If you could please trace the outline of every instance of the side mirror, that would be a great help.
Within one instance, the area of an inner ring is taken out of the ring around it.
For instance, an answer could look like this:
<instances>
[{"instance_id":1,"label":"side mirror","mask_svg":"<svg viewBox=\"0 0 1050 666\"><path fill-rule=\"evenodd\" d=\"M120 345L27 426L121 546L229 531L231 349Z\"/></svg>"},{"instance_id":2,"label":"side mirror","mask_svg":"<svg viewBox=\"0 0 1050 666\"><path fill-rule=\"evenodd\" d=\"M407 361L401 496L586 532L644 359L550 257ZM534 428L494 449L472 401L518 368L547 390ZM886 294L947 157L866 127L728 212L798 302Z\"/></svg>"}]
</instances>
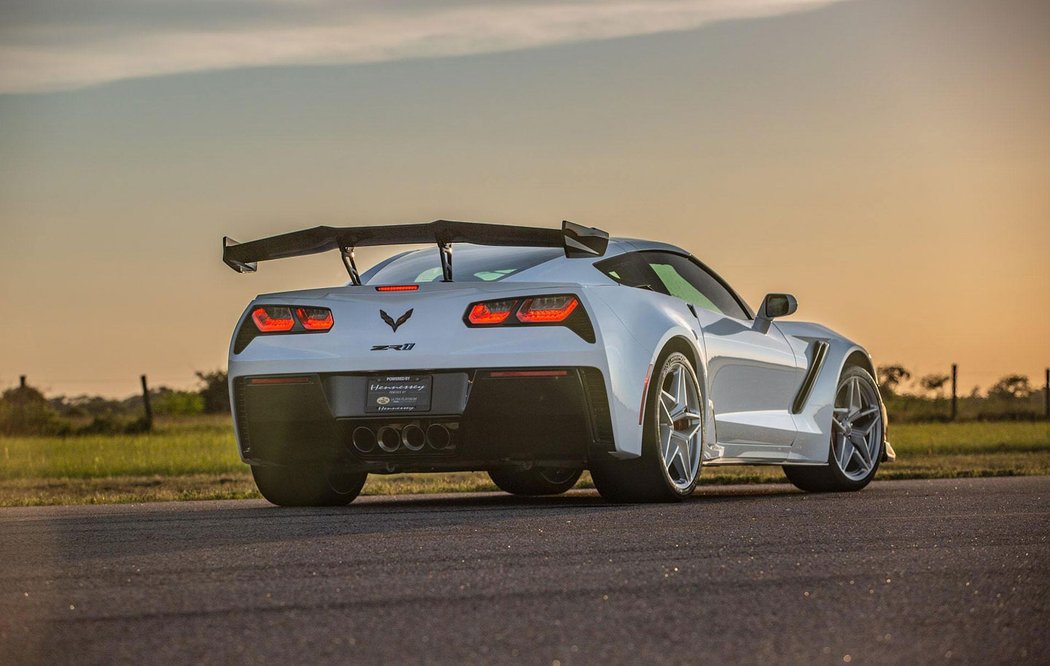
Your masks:
<instances>
[{"instance_id":1,"label":"side mirror","mask_svg":"<svg viewBox=\"0 0 1050 666\"><path fill-rule=\"evenodd\" d=\"M753 329L761 333L767 333L772 319L787 316L796 312L798 306L796 298L789 294L771 293L764 298L754 321Z\"/></svg>"}]
</instances>

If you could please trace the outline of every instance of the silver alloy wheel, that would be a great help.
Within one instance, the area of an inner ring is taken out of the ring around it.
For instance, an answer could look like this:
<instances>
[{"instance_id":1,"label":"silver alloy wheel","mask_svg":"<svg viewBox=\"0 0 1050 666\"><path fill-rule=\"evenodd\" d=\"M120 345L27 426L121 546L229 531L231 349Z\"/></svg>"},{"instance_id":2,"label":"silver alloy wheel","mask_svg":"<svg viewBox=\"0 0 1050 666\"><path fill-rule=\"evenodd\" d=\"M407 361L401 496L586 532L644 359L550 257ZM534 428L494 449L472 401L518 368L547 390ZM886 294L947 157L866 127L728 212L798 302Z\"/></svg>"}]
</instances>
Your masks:
<instances>
[{"instance_id":1,"label":"silver alloy wheel","mask_svg":"<svg viewBox=\"0 0 1050 666\"><path fill-rule=\"evenodd\" d=\"M658 417L659 449L662 466L665 474L677 491L684 492L690 488L697 475L700 462L700 454L702 426L702 413L699 386L692 370L685 362L675 359L664 369L660 387Z\"/></svg>"},{"instance_id":2,"label":"silver alloy wheel","mask_svg":"<svg viewBox=\"0 0 1050 666\"><path fill-rule=\"evenodd\" d=\"M836 463L844 475L852 481L865 480L877 462L883 436L883 418L881 404L875 388L857 376L846 377L839 387L834 408L832 446Z\"/></svg>"}]
</instances>

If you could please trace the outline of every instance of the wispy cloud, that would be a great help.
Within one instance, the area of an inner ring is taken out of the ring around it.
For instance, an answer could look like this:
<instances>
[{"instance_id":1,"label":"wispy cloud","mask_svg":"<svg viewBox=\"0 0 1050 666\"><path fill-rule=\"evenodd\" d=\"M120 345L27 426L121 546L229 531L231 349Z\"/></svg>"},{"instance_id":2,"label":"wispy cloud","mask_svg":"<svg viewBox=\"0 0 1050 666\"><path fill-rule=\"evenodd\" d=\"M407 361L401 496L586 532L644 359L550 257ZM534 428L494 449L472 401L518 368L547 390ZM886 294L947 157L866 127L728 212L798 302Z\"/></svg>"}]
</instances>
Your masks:
<instances>
[{"instance_id":1,"label":"wispy cloud","mask_svg":"<svg viewBox=\"0 0 1050 666\"><path fill-rule=\"evenodd\" d=\"M80 87L121 79L197 71L271 65L357 63L495 52L566 43L693 29L714 21L774 15L817 7L837 0L577 0L573 2L534 0L480 2L476 0L348 1L320 0L8 0L0 5L0 92L36 92Z\"/></svg>"}]
</instances>

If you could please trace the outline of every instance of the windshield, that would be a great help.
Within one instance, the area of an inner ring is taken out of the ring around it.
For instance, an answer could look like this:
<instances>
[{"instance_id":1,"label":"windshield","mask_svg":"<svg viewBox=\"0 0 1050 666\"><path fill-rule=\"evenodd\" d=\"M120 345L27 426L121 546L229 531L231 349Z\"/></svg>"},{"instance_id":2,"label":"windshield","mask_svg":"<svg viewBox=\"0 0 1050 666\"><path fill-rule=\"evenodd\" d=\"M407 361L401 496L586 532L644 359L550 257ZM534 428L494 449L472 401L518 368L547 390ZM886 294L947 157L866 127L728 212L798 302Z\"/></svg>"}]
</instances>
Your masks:
<instances>
[{"instance_id":1,"label":"windshield","mask_svg":"<svg viewBox=\"0 0 1050 666\"><path fill-rule=\"evenodd\" d=\"M563 255L563 250L558 248L492 247L475 246L465 244L453 246L453 280L459 282L497 281ZM410 252L364 275L365 284L401 284L439 281L442 276L440 257L437 248Z\"/></svg>"}]
</instances>

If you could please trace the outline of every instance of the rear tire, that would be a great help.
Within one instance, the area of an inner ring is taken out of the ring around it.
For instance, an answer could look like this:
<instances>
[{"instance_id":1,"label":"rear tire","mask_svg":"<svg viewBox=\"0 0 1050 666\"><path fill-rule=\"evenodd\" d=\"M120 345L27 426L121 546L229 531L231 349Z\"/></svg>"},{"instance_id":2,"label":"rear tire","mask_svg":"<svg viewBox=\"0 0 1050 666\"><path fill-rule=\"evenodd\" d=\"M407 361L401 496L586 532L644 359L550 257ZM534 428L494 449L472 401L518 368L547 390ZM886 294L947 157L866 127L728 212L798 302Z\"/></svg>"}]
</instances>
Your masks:
<instances>
[{"instance_id":1,"label":"rear tire","mask_svg":"<svg viewBox=\"0 0 1050 666\"><path fill-rule=\"evenodd\" d=\"M278 506L344 506L353 501L359 494L367 478L367 472L350 472L323 466L257 466L253 465L251 469L257 487L265 499Z\"/></svg>"},{"instance_id":2,"label":"rear tire","mask_svg":"<svg viewBox=\"0 0 1050 666\"><path fill-rule=\"evenodd\" d=\"M574 486L582 474L582 468L534 467L530 469L504 468L490 470L489 475L493 482L503 491L511 494L523 496L533 496L562 494Z\"/></svg>"},{"instance_id":3,"label":"rear tire","mask_svg":"<svg viewBox=\"0 0 1050 666\"><path fill-rule=\"evenodd\" d=\"M632 460L592 463L590 470L596 488L604 499L611 502L679 502L694 492L699 473L703 433L703 394L691 363L683 353L665 351L657 361L647 394L641 457Z\"/></svg>"},{"instance_id":4,"label":"rear tire","mask_svg":"<svg viewBox=\"0 0 1050 666\"><path fill-rule=\"evenodd\" d=\"M783 470L789 481L800 489L809 492L845 492L862 490L874 477L883 455L885 426L882 404L875 381L868 372L858 366L848 366L841 374L836 394L831 442L826 465L812 466L784 466Z\"/></svg>"}]
</instances>

